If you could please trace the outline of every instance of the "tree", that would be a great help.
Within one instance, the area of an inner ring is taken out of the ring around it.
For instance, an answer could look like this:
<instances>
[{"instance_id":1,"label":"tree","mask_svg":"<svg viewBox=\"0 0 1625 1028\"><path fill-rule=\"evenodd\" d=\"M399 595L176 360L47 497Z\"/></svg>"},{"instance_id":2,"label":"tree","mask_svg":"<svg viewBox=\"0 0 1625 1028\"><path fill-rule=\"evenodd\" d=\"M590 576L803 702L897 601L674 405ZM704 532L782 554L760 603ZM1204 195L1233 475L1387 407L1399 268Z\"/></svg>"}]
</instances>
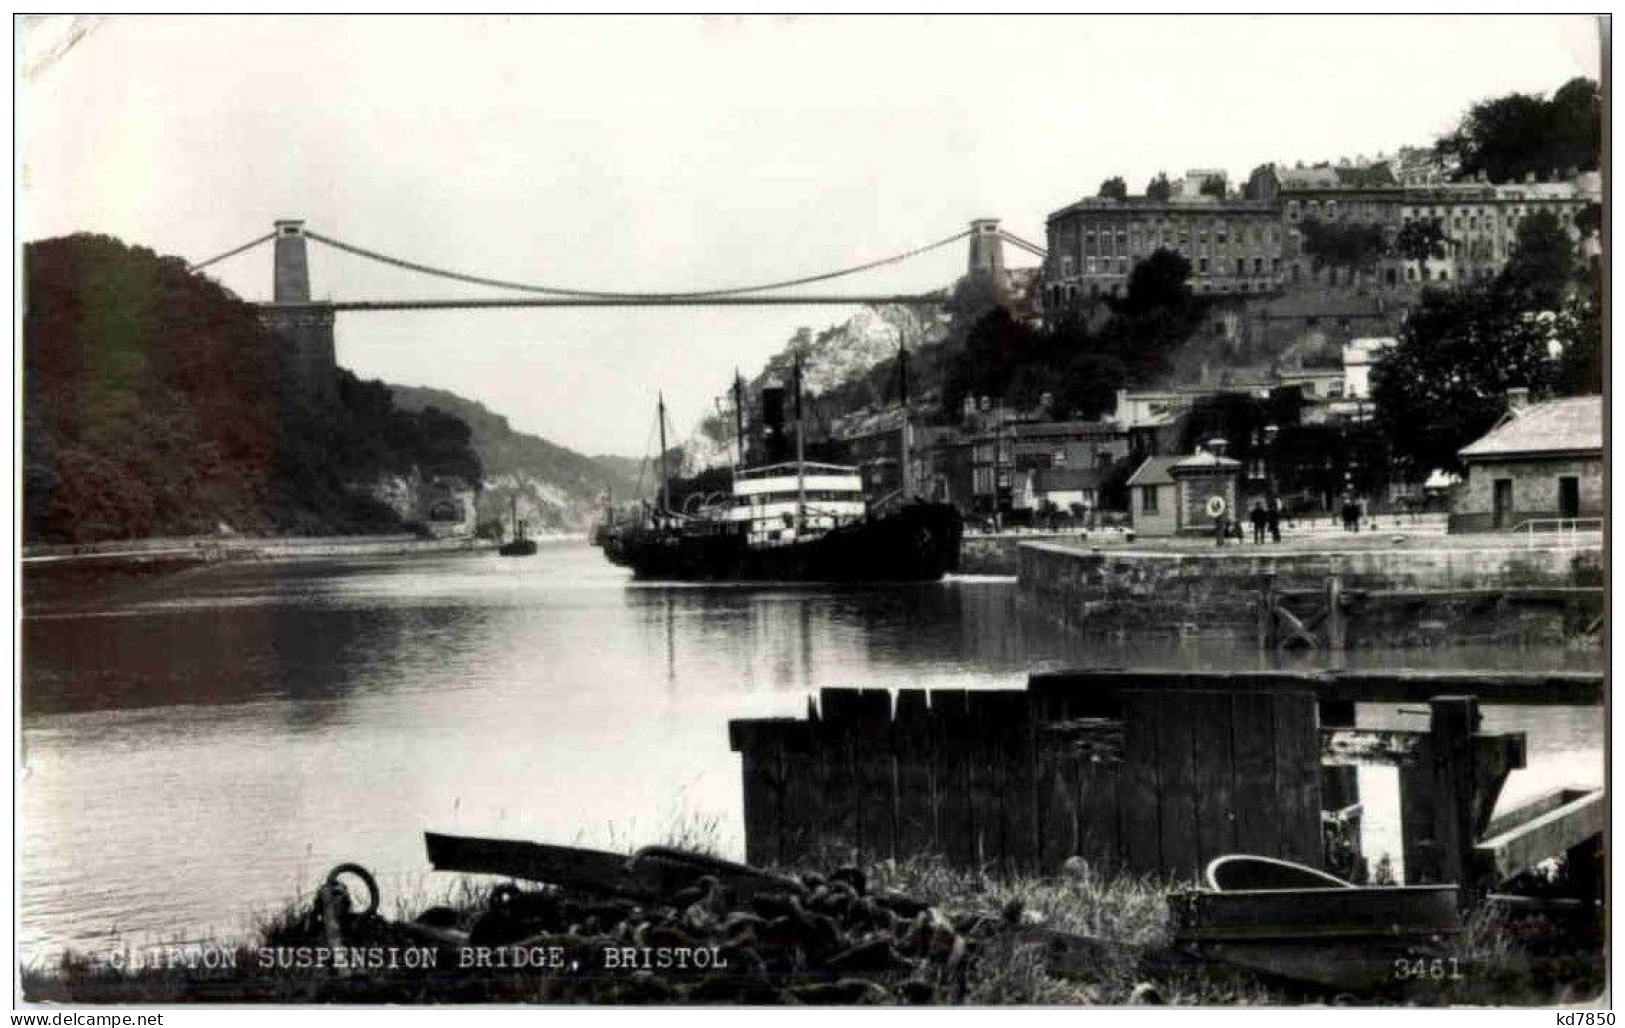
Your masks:
<instances>
[{"instance_id":1,"label":"tree","mask_svg":"<svg viewBox=\"0 0 1625 1028\"><path fill-rule=\"evenodd\" d=\"M1605 377L1602 344L1601 306L1597 298L1597 292L1594 288L1586 294L1573 298L1552 324L1552 338L1559 351L1555 390L1562 395L1578 395L1601 394L1604 390Z\"/></svg>"},{"instance_id":2,"label":"tree","mask_svg":"<svg viewBox=\"0 0 1625 1028\"><path fill-rule=\"evenodd\" d=\"M337 401L319 408L279 389L276 342L254 308L180 261L104 236L79 235L27 244L24 252L26 295L23 335L25 537L32 542L214 533L223 522L241 532L321 533L400 529L400 516L351 486L388 476L456 474L478 489L482 474L466 422L435 408L416 413L397 410L383 383L361 381L343 368L336 373Z\"/></svg>"},{"instance_id":3,"label":"tree","mask_svg":"<svg viewBox=\"0 0 1625 1028\"><path fill-rule=\"evenodd\" d=\"M1245 199L1253 201L1271 201L1279 190L1279 180L1273 163L1259 165L1254 168L1242 188L1242 194Z\"/></svg>"},{"instance_id":4,"label":"tree","mask_svg":"<svg viewBox=\"0 0 1625 1028\"><path fill-rule=\"evenodd\" d=\"M1550 325L1520 305L1518 295L1491 282L1454 292L1427 290L1401 330L1399 343L1379 357L1373 369L1373 396L1381 429L1397 455L1412 459L1415 469L1460 469L1456 451L1487 431L1504 411L1508 388L1527 387L1535 397L1550 394L1558 381Z\"/></svg>"},{"instance_id":5,"label":"tree","mask_svg":"<svg viewBox=\"0 0 1625 1028\"><path fill-rule=\"evenodd\" d=\"M1054 410L1064 417L1097 418L1114 404L1117 389L1150 382L1164 372L1170 356L1187 342L1204 317L1206 304L1192 295L1189 285L1190 263L1170 250L1159 250L1134 267L1125 297L1106 300L1109 317L1097 328L1082 314L1065 317L1040 330L1023 324L1001 307L987 312L970 328L963 346L954 352L943 380L943 415L956 420L967 397L997 399L1014 408L1035 408L1045 392L1052 395Z\"/></svg>"},{"instance_id":6,"label":"tree","mask_svg":"<svg viewBox=\"0 0 1625 1028\"><path fill-rule=\"evenodd\" d=\"M1164 172L1159 172L1148 184L1145 190L1145 195L1148 199L1159 202L1166 202L1172 195L1172 186Z\"/></svg>"},{"instance_id":7,"label":"tree","mask_svg":"<svg viewBox=\"0 0 1625 1028\"><path fill-rule=\"evenodd\" d=\"M1130 316L1144 314L1160 308L1168 308L1183 311L1192 307L1195 302L1189 283L1191 264L1184 256L1165 248L1158 248L1148 257L1135 265L1128 279L1126 297L1108 300L1108 304L1117 313Z\"/></svg>"},{"instance_id":8,"label":"tree","mask_svg":"<svg viewBox=\"0 0 1625 1028\"><path fill-rule=\"evenodd\" d=\"M1128 191L1125 180L1120 176L1115 176L1102 182L1097 193L1097 197L1121 200L1127 200Z\"/></svg>"},{"instance_id":9,"label":"tree","mask_svg":"<svg viewBox=\"0 0 1625 1028\"><path fill-rule=\"evenodd\" d=\"M1078 353L1063 366L1053 383L1054 409L1063 417L1074 417L1085 420L1096 420L1116 405L1116 391L1129 385L1128 371L1120 360L1110 355L1087 351Z\"/></svg>"},{"instance_id":10,"label":"tree","mask_svg":"<svg viewBox=\"0 0 1625 1028\"><path fill-rule=\"evenodd\" d=\"M1416 261L1424 280L1428 260L1442 258L1448 253L1449 238L1444 232L1441 219L1424 220L1420 219L1404 224L1397 234L1390 251L1393 255L1405 260Z\"/></svg>"},{"instance_id":11,"label":"tree","mask_svg":"<svg viewBox=\"0 0 1625 1028\"><path fill-rule=\"evenodd\" d=\"M1573 224L1583 239L1588 239L1600 231L1601 217L1601 204L1589 203L1574 215Z\"/></svg>"},{"instance_id":12,"label":"tree","mask_svg":"<svg viewBox=\"0 0 1625 1028\"><path fill-rule=\"evenodd\" d=\"M1304 250L1310 257L1315 271L1327 266L1349 268L1364 271L1374 267L1387 251L1387 244L1381 226L1355 223L1328 223L1312 218L1304 221L1301 226L1304 239Z\"/></svg>"},{"instance_id":13,"label":"tree","mask_svg":"<svg viewBox=\"0 0 1625 1028\"><path fill-rule=\"evenodd\" d=\"M1547 101L1537 94L1512 93L1473 105L1455 131L1437 141L1435 150L1441 157L1458 161L1457 178L1471 178L1482 172L1493 182L1514 181L1532 173L1543 176L1572 169L1596 170L1601 150L1600 93L1596 81L1581 77L1570 80Z\"/></svg>"},{"instance_id":14,"label":"tree","mask_svg":"<svg viewBox=\"0 0 1625 1028\"><path fill-rule=\"evenodd\" d=\"M1527 310L1557 310L1574 287L1579 267L1572 240L1554 213L1542 210L1524 218L1519 224L1510 256L1498 277L1501 287L1515 292Z\"/></svg>"},{"instance_id":15,"label":"tree","mask_svg":"<svg viewBox=\"0 0 1625 1028\"><path fill-rule=\"evenodd\" d=\"M1199 186L1199 193L1217 198L1222 200L1227 196L1224 180L1216 177L1210 177L1204 179Z\"/></svg>"},{"instance_id":16,"label":"tree","mask_svg":"<svg viewBox=\"0 0 1625 1028\"><path fill-rule=\"evenodd\" d=\"M1017 402L1017 397L1009 391L1019 367L1034 363L1044 352L1039 334L1033 329L1017 320L1004 307L995 307L982 315L970 328L963 346L953 355L943 387L944 414L956 418L966 396L977 398L984 396Z\"/></svg>"},{"instance_id":17,"label":"tree","mask_svg":"<svg viewBox=\"0 0 1625 1028\"><path fill-rule=\"evenodd\" d=\"M1173 354L1184 345L1204 320L1208 304L1194 295L1188 282L1191 271L1190 261L1175 252L1160 248L1138 263L1131 272L1125 297L1106 300L1112 316L1100 332L1098 351L1120 360L1130 380L1137 384L1152 380L1164 370Z\"/></svg>"}]
</instances>

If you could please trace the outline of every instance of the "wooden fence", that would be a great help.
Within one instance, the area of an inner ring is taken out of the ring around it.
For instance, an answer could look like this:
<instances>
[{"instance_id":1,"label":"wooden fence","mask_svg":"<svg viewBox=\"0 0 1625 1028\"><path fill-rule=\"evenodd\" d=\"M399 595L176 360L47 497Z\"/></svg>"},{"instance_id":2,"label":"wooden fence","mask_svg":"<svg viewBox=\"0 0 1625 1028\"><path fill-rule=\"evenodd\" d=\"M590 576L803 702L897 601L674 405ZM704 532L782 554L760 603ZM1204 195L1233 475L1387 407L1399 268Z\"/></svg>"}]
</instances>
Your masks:
<instances>
[{"instance_id":1,"label":"wooden fence","mask_svg":"<svg viewBox=\"0 0 1625 1028\"><path fill-rule=\"evenodd\" d=\"M1310 693L1125 692L1123 717L1044 719L1027 691L901 691L894 702L886 690L825 690L807 720L779 719L733 722L731 747L742 754L747 859L754 865L938 852L952 864L1024 872L1053 871L1075 854L1104 869L1128 868L1188 876L1210 858L1240 850L1320 864L1321 796L1315 701Z\"/></svg>"},{"instance_id":2,"label":"wooden fence","mask_svg":"<svg viewBox=\"0 0 1625 1028\"><path fill-rule=\"evenodd\" d=\"M954 866L1052 874L1073 855L1105 871L1122 869L1189 879L1215 856L1250 852L1325 867L1324 823L1332 813L1358 812L1357 765L1381 764L1398 769L1406 881L1469 883L1486 865L1474 848L1485 835L1506 774L1524 763L1523 735L1481 735L1476 701L1470 697L1434 696L1428 732L1356 730L1352 699L1319 697L1298 678L1271 676L1222 689L1202 675L1101 672L1097 678L1036 679L1028 690L960 691L824 689L806 717L732 721L729 744L741 754L747 858L754 865L774 865L937 854Z\"/></svg>"}]
</instances>

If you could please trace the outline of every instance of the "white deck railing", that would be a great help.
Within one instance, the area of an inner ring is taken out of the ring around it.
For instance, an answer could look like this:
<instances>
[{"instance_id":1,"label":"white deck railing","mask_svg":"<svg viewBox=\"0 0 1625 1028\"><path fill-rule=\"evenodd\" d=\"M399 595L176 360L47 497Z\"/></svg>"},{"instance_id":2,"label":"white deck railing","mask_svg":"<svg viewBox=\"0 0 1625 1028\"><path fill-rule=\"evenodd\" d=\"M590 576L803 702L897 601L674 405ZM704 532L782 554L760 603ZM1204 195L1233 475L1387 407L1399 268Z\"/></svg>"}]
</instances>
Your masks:
<instances>
[{"instance_id":1,"label":"white deck railing","mask_svg":"<svg viewBox=\"0 0 1625 1028\"><path fill-rule=\"evenodd\" d=\"M1599 517L1580 518L1548 518L1526 519L1512 529L1513 534L1524 534L1527 546L1534 547L1538 537L1548 538L1556 535L1558 543L1571 543L1581 534L1599 533L1603 532L1603 519Z\"/></svg>"}]
</instances>

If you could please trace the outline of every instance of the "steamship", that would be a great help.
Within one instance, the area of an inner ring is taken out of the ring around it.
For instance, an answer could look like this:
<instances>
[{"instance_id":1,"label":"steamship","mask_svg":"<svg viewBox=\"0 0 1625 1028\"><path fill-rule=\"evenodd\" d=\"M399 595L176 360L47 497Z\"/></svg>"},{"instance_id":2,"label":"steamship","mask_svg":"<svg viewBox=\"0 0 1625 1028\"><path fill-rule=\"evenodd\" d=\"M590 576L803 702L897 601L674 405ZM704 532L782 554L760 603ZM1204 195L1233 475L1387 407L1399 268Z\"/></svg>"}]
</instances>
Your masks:
<instances>
[{"instance_id":1,"label":"steamship","mask_svg":"<svg viewBox=\"0 0 1625 1028\"><path fill-rule=\"evenodd\" d=\"M662 467L659 500L624 521L610 523L596 536L607 558L645 579L699 581L872 582L933 581L958 568L962 530L961 515L953 505L908 498L904 489L871 505L866 499L858 467L807 461L802 443L798 367L796 458L734 469L730 493L690 512L670 509L667 475ZM764 433L770 458L783 448L782 391L764 389ZM665 453L663 400L660 405L661 453ZM903 466L907 467L907 422L905 417Z\"/></svg>"}]
</instances>

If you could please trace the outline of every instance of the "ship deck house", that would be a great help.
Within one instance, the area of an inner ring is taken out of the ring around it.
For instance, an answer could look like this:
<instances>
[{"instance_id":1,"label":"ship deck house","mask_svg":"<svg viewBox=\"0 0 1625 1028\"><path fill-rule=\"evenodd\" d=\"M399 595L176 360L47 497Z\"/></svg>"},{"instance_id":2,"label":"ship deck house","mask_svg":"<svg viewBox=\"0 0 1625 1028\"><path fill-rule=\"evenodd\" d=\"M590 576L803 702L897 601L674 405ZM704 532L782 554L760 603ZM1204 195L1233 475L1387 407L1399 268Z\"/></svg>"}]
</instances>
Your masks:
<instances>
[{"instance_id":1,"label":"ship deck house","mask_svg":"<svg viewBox=\"0 0 1625 1028\"><path fill-rule=\"evenodd\" d=\"M1466 469L1450 520L1450 532L1509 530L1528 520L1602 517L1604 500L1602 396L1581 396L1525 405L1516 402L1490 432L1457 452Z\"/></svg>"}]
</instances>

